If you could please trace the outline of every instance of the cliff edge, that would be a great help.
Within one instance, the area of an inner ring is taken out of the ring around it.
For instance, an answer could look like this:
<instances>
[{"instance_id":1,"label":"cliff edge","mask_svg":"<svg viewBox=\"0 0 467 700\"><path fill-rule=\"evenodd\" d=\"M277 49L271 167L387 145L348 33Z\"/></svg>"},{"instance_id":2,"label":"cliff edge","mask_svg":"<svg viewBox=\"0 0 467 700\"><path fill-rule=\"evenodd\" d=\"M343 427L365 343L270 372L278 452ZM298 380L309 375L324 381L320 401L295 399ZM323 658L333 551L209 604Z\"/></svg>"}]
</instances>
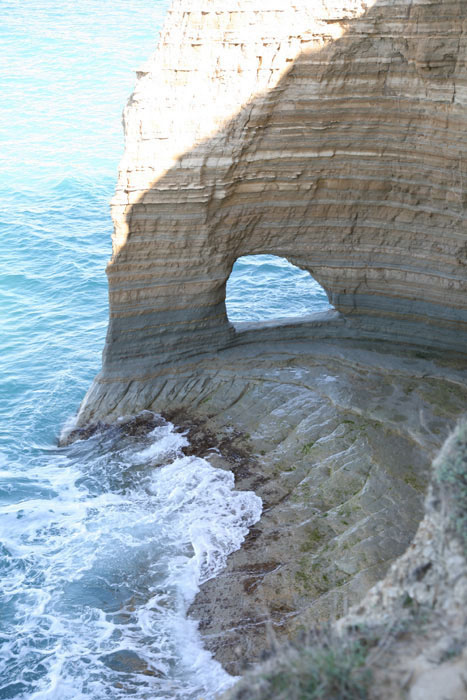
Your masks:
<instances>
[{"instance_id":1,"label":"cliff edge","mask_svg":"<svg viewBox=\"0 0 467 700\"><path fill-rule=\"evenodd\" d=\"M108 267L110 316L102 368L79 409L78 426L148 409L161 412L186 430L203 455L235 472L237 488L254 489L264 501L264 515L218 579L205 583L192 609L209 648L235 674L261 654L270 625L279 639L295 635L298 629L343 614L380 579L411 542L421 519L430 463L467 404L467 3L463 0L316 0L173 0L156 52L139 71L137 85L124 111L125 149L112 209L114 223L113 254ZM237 257L258 253L278 254L311 273L326 290L334 310L296 322L230 325L225 308L226 282Z\"/></svg>"},{"instance_id":2,"label":"cliff edge","mask_svg":"<svg viewBox=\"0 0 467 700\"><path fill-rule=\"evenodd\" d=\"M283 0L173 0L156 52L139 71L137 85L124 111L125 149L112 208L114 224L113 255L108 267L110 319L101 372L81 410L80 422L144 408L181 364L195 372L197 360L243 341L228 321L225 308L225 286L235 260L245 254L274 253L309 271L327 292L337 314L326 323L309 326L309 337L343 337L383 339L462 351L467 347L467 246L466 239L467 169L466 107L467 103L467 4L462 1L375 0L327 0L290 2Z\"/></svg>"}]
</instances>

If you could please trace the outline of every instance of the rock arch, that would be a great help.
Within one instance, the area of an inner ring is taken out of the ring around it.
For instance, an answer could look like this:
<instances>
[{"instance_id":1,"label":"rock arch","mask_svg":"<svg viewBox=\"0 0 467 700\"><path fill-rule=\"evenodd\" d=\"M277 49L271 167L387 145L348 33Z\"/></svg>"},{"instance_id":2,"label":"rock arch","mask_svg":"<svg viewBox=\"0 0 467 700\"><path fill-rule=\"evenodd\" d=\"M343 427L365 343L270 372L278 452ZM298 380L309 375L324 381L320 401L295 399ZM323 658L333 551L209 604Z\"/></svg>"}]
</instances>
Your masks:
<instances>
[{"instance_id":1,"label":"rock arch","mask_svg":"<svg viewBox=\"0 0 467 700\"><path fill-rule=\"evenodd\" d=\"M102 370L81 413L81 420L104 413L136 382L156 384L182 364L195 366L199 358L239 342L225 312L225 285L234 261L241 255L264 253L280 255L308 271L323 286L341 317L308 329L311 334L386 340L465 351L467 344L467 150L466 125L467 87L467 4L461 1L379 0L373 4L332 0L269 3L262 0L173 0L156 54L138 72L138 83L124 113L126 147L112 209L114 223L113 256L108 268L110 317Z\"/></svg>"},{"instance_id":2,"label":"rock arch","mask_svg":"<svg viewBox=\"0 0 467 700\"><path fill-rule=\"evenodd\" d=\"M286 259L275 255L259 256L242 256L236 260L226 285L226 303L228 320L238 328L244 323L266 322L273 323L278 320L287 319L297 321L305 321L307 317L329 311L331 307L326 292L309 273L293 265Z\"/></svg>"}]
</instances>

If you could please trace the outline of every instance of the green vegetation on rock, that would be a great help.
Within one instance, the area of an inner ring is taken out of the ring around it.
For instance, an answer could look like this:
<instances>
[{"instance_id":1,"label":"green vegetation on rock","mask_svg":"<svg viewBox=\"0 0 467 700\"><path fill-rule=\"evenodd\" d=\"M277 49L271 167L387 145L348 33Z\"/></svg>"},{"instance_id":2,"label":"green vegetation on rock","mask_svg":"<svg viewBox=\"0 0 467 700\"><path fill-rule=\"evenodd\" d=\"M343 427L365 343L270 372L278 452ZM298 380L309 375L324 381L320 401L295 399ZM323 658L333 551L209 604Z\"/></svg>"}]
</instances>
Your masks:
<instances>
[{"instance_id":1,"label":"green vegetation on rock","mask_svg":"<svg viewBox=\"0 0 467 700\"><path fill-rule=\"evenodd\" d=\"M467 552L467 418L460 422L451 436L447 441L436 462L435 483L439 490L443 507L447 514L455 532L462 542Z\"/></svg>"},{"instance_id":2,"label":"green vegetation on rock","mask_svg":"<svg viewBox=\"0 0 467 700\"><path fill-rule=\"evenodd\" d=\"M372 676L366 663L369 646L359 638L343 638L334 634L321 632L313 639L307 641L301 649L296 646L288 646L256 671L245 676L239 684L224 697L229 700L315 700L367 700Z\"/></svg>"}]
</instances>

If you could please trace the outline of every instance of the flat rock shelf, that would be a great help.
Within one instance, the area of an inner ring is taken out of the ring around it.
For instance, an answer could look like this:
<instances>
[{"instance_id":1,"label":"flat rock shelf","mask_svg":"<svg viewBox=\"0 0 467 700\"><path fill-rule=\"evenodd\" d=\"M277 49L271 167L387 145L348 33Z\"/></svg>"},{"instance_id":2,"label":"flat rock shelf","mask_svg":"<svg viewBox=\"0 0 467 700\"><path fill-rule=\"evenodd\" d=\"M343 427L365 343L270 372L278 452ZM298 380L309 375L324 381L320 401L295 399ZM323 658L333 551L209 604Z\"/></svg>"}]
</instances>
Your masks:
<instances>
[{"instance_id":1,"label":"flat rock shelf","mask_svg":"<svg viewBox=\"0 0 467 700\"><path fill-rule=\"evenodd\" d=\"M188 377L183 389L180 377L168 384L154 405L190 406L169 411L168 418L190 432L189 440L198 455L207 457L214 465L234 470L237 489L254 490L263 500L263 516L251 531L242 549L230 555L226 568L217 578L204 584L190 612L199 621L206 645L232 674L241 672L245 665L257 661L268 647L318 623L339 617L385 574L389 566L409 545L423 516L423 503L431 471L431 462L467 402L467 379L463 357L407 351L382 343L378 350L364 343L316 343L311 354L306 343L279 343L265 356L263 344L247 343L242 351L227 351L201 368L198 378Z\"/></svg>"}]
</instances>

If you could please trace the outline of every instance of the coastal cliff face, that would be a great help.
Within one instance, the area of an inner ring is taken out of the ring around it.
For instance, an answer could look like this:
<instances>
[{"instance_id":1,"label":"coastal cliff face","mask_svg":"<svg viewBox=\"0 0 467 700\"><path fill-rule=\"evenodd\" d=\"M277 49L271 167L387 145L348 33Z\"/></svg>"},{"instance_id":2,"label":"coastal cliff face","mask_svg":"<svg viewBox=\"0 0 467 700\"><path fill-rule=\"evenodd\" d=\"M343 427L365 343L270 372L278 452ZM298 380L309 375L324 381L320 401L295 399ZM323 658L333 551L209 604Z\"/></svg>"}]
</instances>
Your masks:
<instances>
[{"instance_id":1,"label":"coastal cliff face","mask_svg":"<svg viewBox=\"0 0 467 700\"><path fill-rule=\"evenodd\" d=\"M124 112L126 144L112 211L114 221L113 254L109 267L110 318L102 369L80 408L78 426L148 409L160 412L187 431L193 448L221 467L234 470L237 488L254 490L263 499L264 515L220 576L204 585L192 609L209 648L230 672L238 673L264 650L270 626L278 638L295 635L298 629L342 614L386 573L391 562L405 551L420 523L430 463L467 403L467 126L466 1L348 1L174 0L156 52L139 71L136 88ZM225 311L226 282L237 257L257 253L278 254L309 272L324 286L336 310L295 322L231 326Z\"/></svg>"},{"instance_id":2,"label":"coastal cliff face","mask_svg":"<svg viewBox=\"0 0 467 700\"><path fill-rule=\"evenodd\" d=\"M173 367L242 341L227 320L224 302L226 283L236 258L246 254L271 253L287 257L294 264L309 271L326 290L340 317L310 329L310 337L331 336L387 339L466 351L467 342L467 151L466 124L467 88L467 4L461 0L446 2L331 0L289 2L285 0L174 0L156 52L138 72L137 86L124 112L126 144L112 211L115 227L112 259L109 265L110 320L101 373L80 420L111 413L133 382L160 384ZM127 406L136 408L132 391Z\"/></svg>"}]
</instances>

